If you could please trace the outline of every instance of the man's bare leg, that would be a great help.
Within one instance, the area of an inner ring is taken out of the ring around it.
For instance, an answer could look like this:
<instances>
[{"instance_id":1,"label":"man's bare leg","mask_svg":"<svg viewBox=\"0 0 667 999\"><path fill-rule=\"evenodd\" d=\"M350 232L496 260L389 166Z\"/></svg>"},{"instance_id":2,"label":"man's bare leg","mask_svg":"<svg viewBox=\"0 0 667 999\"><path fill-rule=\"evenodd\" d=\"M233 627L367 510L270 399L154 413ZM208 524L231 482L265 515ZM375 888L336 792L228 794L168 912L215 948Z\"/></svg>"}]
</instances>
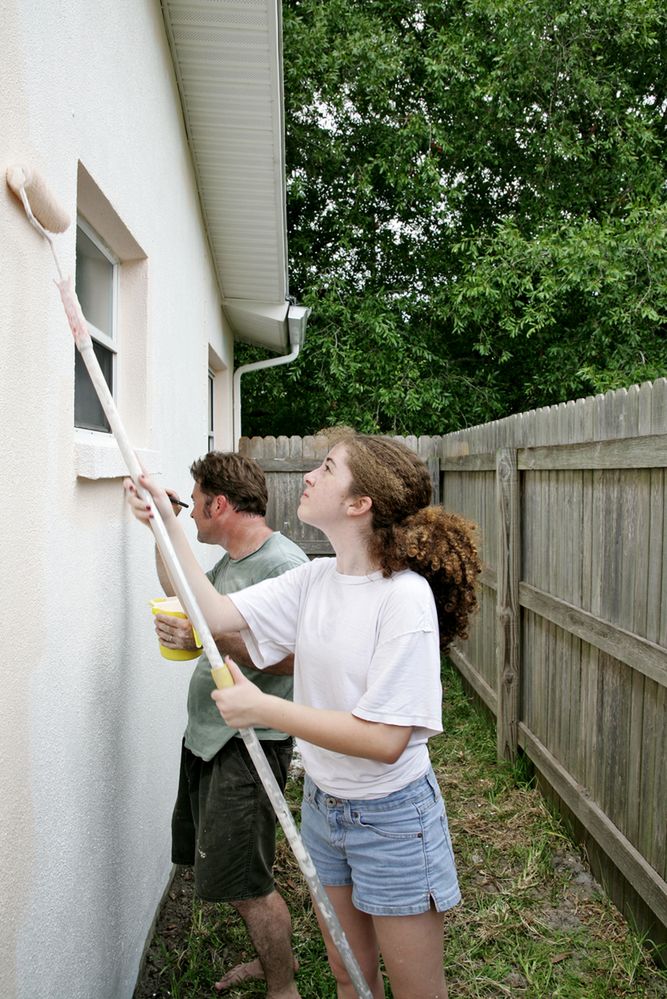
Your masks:
<instances>
[{"instance_id":1,"label":"man's bare leg","mask_svg":"<svg viewBox=\"0 0 667 999\"><path fill-rule=\"evenodd\" d=\"M231 902L243 919L258 956L256 960L235 966L214 985L219 992L247 979L264 978L267 983L267 999L299 999L294 976L297 965L292 952L291 937L292 930L289 910L278 892L274 891L268 895L255 899Z\"/></svg>"}]
</instances>

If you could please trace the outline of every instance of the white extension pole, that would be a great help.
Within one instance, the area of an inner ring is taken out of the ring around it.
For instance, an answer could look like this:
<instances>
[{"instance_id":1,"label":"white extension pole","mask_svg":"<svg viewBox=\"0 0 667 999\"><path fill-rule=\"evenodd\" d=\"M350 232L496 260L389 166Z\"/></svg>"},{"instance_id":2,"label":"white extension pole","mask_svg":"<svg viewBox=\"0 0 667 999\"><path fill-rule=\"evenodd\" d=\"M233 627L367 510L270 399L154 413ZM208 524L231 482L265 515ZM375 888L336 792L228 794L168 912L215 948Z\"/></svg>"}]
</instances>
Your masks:
<instances>
[{"instance_id":1,"label":"white extension pole","mask_svg":"<svg viewBox=\"0 0 667 999\"><path fill-rule=\"evenodd\" d=\"M143 471L127 435L93 349L92 341L70 277L57 283L76 345L85 364L129 472L142 499L151 504L153 515L151 522L155 540L172 582L189 618L199 635L217 686L230 685L232 681L203 614L197 603L161 517L150 496L139 484L139 477ZM372 995L317 873L256 735L253 729L241 729L240 733L322 917L360 999L372 999Z\"/></svg>"}]
</instances>

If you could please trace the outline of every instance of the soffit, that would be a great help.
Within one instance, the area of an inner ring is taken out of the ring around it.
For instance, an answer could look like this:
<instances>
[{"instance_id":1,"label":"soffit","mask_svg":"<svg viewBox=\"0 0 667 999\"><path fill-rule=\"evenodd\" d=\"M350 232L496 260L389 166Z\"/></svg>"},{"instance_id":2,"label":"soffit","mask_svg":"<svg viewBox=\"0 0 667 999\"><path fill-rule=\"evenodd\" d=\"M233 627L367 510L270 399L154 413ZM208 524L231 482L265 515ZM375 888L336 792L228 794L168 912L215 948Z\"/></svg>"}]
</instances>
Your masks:
<instances>
[{"instance_id":1,"label":"soffit","mask_svg":"<svg viewBox=\"0 0 667 999\"><path fill-rule=\"evenodd\" d=\"M288 293L285 195L284 128L280 4L275 0L160 0L180 94L185 126L195 169L204 219L222 297L222 304L237 339L258 344L283 353L288 345L287 323Z\"/></svg>"}]
</instances>

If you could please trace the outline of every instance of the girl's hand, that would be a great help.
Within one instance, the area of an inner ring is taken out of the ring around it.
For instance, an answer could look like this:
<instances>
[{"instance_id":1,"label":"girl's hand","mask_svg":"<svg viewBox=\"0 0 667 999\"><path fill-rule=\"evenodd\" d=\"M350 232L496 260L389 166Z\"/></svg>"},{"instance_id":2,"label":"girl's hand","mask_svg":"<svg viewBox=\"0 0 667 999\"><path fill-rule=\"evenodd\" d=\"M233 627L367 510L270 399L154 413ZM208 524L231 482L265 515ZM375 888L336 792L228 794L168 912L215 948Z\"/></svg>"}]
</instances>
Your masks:
<instances>
[{"instance_id":1,"label":"girl's hand","mask_svg":"<svg viewBox=\"0 0 667 999\"><path fill-rule=\"evenodd\" d=\"M173 506L166 491L153 482L149 476L142 475L139 480L140 486L149 493L153 504L159 511L164 521L175 516ZM148 525L152 517L151 506L143 499L139 495L132 479L126 477L123 482L126 499L132 513L139 521Z\"/></svg>"},{"instance_id":2,"label":"girl's hand","mask_svg":"<svg viewBox=\"0 0 667 999\"><path fill-rule=\"evenodd\" d=\"M223 689L215 689L211 695L221 715L228 726L239 729L247 728L263 723L260 717L262 703L267 699L267 695L261 692L252 682L247 679L233 660L226 656L224 660L234 681L234 686Z\"/></svg>"}]
</instances>

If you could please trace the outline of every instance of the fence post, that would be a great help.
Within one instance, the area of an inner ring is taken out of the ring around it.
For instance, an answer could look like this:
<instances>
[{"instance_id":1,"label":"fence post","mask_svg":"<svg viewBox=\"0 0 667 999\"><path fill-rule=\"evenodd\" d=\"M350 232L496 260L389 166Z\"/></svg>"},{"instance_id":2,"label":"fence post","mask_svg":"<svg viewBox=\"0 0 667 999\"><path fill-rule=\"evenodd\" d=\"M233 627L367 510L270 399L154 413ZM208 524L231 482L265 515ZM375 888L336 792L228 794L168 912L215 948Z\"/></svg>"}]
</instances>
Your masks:
<instances>
[{"instance_id":1,"label":"fence post","mask_svg":"<svg viewBox=\"0 0 667 999\"><path fill-rule=\"evenodd\" d=\"M499 759L514 760L517 754L520 701L520 681L519 576L520 570L519 481L516 449L502 448L496 451L496 499L498 519L496 637L497 685L497 751Z\"/></svg>"}]
</instances>

